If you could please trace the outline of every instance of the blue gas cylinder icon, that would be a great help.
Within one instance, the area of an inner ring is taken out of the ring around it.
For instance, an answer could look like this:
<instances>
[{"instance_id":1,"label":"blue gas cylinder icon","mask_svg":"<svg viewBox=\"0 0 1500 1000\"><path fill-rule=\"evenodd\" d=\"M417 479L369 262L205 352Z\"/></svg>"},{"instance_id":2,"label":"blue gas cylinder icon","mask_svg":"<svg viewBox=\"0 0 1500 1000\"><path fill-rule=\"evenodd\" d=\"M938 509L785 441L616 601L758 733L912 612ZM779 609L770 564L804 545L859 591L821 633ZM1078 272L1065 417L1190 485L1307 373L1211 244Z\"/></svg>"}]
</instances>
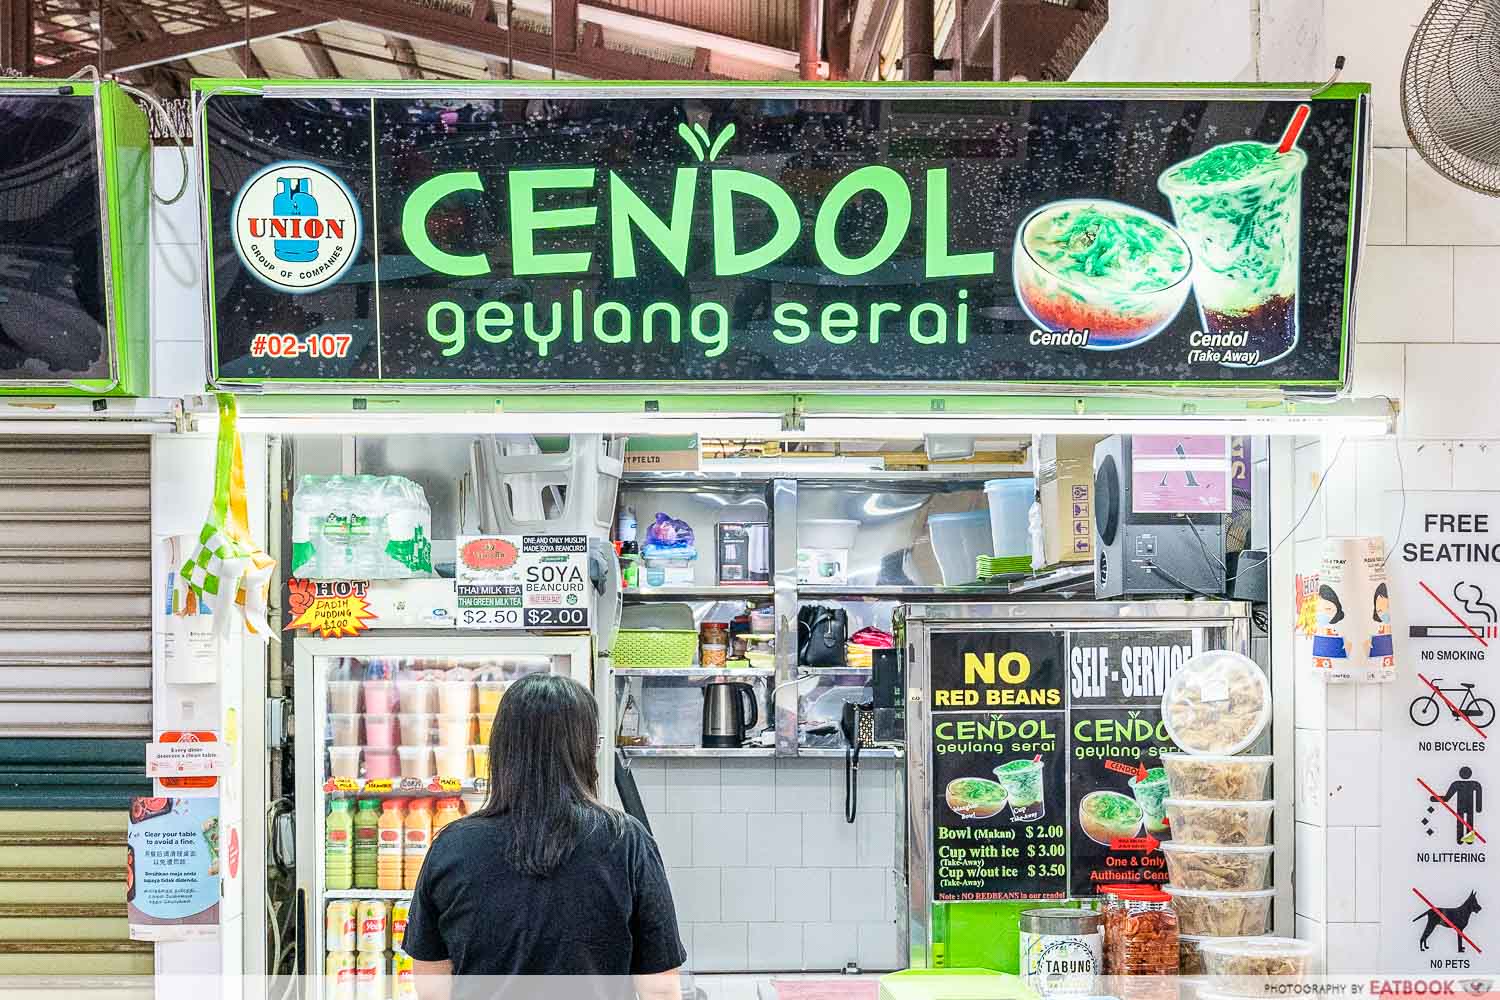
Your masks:
<instances>
[{"instance_id":1,"label":"blue gas cylinder icon","mask_svg":"<svg viewBox=\"0 0 1500 1000\"><path fill-rule=\"evenodd\" d=\"M292 238L278 238L273 241L273 253L276 258L285 262L311 262L319 255L319 240L303 238L302 218L317 218L318 202L308 191L309 178L278 178L279 190L273 200L273 232L287 235Z\"/></svg>"}]
</instances>

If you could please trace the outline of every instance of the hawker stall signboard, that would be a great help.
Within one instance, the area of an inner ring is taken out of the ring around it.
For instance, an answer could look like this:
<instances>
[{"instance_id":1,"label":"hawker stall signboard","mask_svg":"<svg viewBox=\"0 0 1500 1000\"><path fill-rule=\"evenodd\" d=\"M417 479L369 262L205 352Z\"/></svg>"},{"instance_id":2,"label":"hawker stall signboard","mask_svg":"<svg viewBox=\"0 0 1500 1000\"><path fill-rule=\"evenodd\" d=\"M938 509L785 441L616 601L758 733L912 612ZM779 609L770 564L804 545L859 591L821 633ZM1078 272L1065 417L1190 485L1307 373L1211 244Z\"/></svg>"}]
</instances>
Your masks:
<instances>
[{"instance_id":1,"label":"hawker stall signboard","mask_svg":"<svg viewBox=\"0 0 1500 1000\"><path fill-rule=\"evenodd\" d=\"M1214 91L1014 89L671 86L494 87L412 92L329 84L282 93L236 81L197 81L210 260L211 380L216 387L332 391L372 384L433 388L591 383L614 389L740 385L818 388L868 383L974 386L1082 384L1342 388L1348 370L1355 255L1367 140L1366 86L1340 85L1304 100L1283 90Z\"/></svg>"},{"instance_id":2,"label":"hawker stall signboard","mask_svg":"<svg viewBox=\"0 0 1500 1000\"><path fill-rule=\"evenodd\" d=\"M110 83L0 79L0 310L0 395L39 394L54 396L144 395L148 390L150 146L146 118L118 86Z\"/></svg>"},{"instance_id":3,"label":"hawker stall signboard","mask_svg":"<svg viewBox=\"0 0 1500 1000\"><path fill-rule=\"evenodd\" d=\"M1394 641L1395 677L1383 687L1380 759L1368 763L1379 770L1380 966L1372 971L1405 974L1500 975L1500 864L1493 846L1500 829L1492 817L1500 814L1500 772L1490 740L1496 733L1496 701L1500 696L1500 609L1500 492L1414 492L1386 495L1390 595L1377 591L1370 604L1347 612L1371 616Z\"/></svg>"}]
</instances>

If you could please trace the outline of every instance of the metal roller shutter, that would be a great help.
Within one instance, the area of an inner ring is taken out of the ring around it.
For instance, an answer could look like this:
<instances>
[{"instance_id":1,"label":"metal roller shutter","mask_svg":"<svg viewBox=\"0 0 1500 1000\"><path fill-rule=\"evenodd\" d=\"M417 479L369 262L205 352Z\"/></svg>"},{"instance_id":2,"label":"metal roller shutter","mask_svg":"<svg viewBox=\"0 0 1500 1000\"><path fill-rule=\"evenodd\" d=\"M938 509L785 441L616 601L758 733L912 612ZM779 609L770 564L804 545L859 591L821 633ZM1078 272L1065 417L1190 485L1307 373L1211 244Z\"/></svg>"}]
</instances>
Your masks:
<instances>
[{"instance_id":1,"label":"metal roller shutter","mask_svg":"<svg viewBox=\"0 0 1500 1000\"><path fill-rule=\"evenodd\" d=\"M124 875L126 811L0 811L0 980L13 975L55 975L61 971L86 975L151 975L154 965L153 945L128 940Z\"/></svg>"},{"instance_id":2,"label":"metal roller shutter","mask_svg":"<svg viewBox=\"0 0 1500 1000\"><path fill-rule=\"evenodd\" d=\"M148 437L79 438L0 436L0 737L101 737L149 739L151 735L150 526L150 454Z\"/></svg>"}]
</instances>

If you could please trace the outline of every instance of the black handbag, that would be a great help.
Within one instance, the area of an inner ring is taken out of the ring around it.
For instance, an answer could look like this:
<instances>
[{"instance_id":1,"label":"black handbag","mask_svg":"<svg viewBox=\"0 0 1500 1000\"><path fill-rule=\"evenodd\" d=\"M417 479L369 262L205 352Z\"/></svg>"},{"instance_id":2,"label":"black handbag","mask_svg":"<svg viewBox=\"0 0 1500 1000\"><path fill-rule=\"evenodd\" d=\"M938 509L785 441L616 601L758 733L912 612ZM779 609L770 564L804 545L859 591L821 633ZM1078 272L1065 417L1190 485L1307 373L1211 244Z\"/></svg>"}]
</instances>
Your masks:
<instances>
[{"instance_id":1,"label":"black handbag","mask_svg":"<svg viewBox=\"0 0 1500 1000\"><path fill-rule=\"evenodd\" d=\"M840 667L846 665L846 645L848 634L848 618L845 609L814 605L801 607L798 614L798 645L799 665L809 667Z\"/></svg>"}]
</instances>

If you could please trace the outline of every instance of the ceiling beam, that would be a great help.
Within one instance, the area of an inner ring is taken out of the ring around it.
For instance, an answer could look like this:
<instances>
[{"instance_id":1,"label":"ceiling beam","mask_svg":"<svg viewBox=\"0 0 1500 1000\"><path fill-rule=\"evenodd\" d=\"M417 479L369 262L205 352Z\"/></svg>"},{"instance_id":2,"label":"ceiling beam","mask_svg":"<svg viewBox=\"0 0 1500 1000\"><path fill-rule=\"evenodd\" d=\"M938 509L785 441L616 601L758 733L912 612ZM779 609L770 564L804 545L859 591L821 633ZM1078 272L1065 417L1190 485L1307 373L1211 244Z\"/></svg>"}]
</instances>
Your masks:
<instances>
[{"instance_id":1,"label":"ceiling beam","mask_svg":"<svg viewBox=\"0 0 1500 1000\"><path fill-rule=\"evenodd\" d=\"M294 37L313 69L315 76L320 79L339 79L341 75L336 65L316 32L309 32Z\"/></svg>"},{"instance_id":2,"label":"ceiling beam","mask_svg":"<svg viewBox=\"0 0 1500 1000\"><path fill-rule=\"evenodd\" d=\"M344 20L385 33L436 44L492 58L505 59L512 50L516 60L544 67L552 65L552 37L548 34L476 22L471 16L417 6L396 0L275 0L277 6L328 19ZM598 46L581 46L571 53L559 41L556 69L561 72L601 79L664 79L687 80L714 78L712 74L698 67Z\"/></svg>"},{"instance_id":3,"label":"ceiling beam","mask_svg":"<svg viewBox=\"0 0 1500 1000\"><path fill-rule=\"evenodd\" d=\"M248 43L243 43L230 50L236 63L246 78L259 79L269 79L269 74Z\"/></svg>"},{"instance_id":4,"label":"ceiling beam","mask_svg":"<svg viewBox=\"0 0 1500 1000\"><path fill-rule=\"evenodd\" d=\"M327 23L330 18L314 14L292 11L260 16L250 20L248 24L235 23L216 28L173 35L117 47L106 51L103 57L104 72L121 72L206 54L244 45L246 35L258 39L301 33ZM98 54L88 53L36 68L37 75L48 77L66 77L86 66L96 64Z\"/></svg>"},{"instance_id":5,"label":"ceiling beam","mask_svg":"<svg viewBox=\"0 0 1500 1000\"><path fill-rule=\"evenodd\" d=\"M414 50L409 41L404 37L392 35L387 35L384 40L385 46L396 66L400 77L405 80L421 80L423 76Z\"/></svg>"}]
</instances>

